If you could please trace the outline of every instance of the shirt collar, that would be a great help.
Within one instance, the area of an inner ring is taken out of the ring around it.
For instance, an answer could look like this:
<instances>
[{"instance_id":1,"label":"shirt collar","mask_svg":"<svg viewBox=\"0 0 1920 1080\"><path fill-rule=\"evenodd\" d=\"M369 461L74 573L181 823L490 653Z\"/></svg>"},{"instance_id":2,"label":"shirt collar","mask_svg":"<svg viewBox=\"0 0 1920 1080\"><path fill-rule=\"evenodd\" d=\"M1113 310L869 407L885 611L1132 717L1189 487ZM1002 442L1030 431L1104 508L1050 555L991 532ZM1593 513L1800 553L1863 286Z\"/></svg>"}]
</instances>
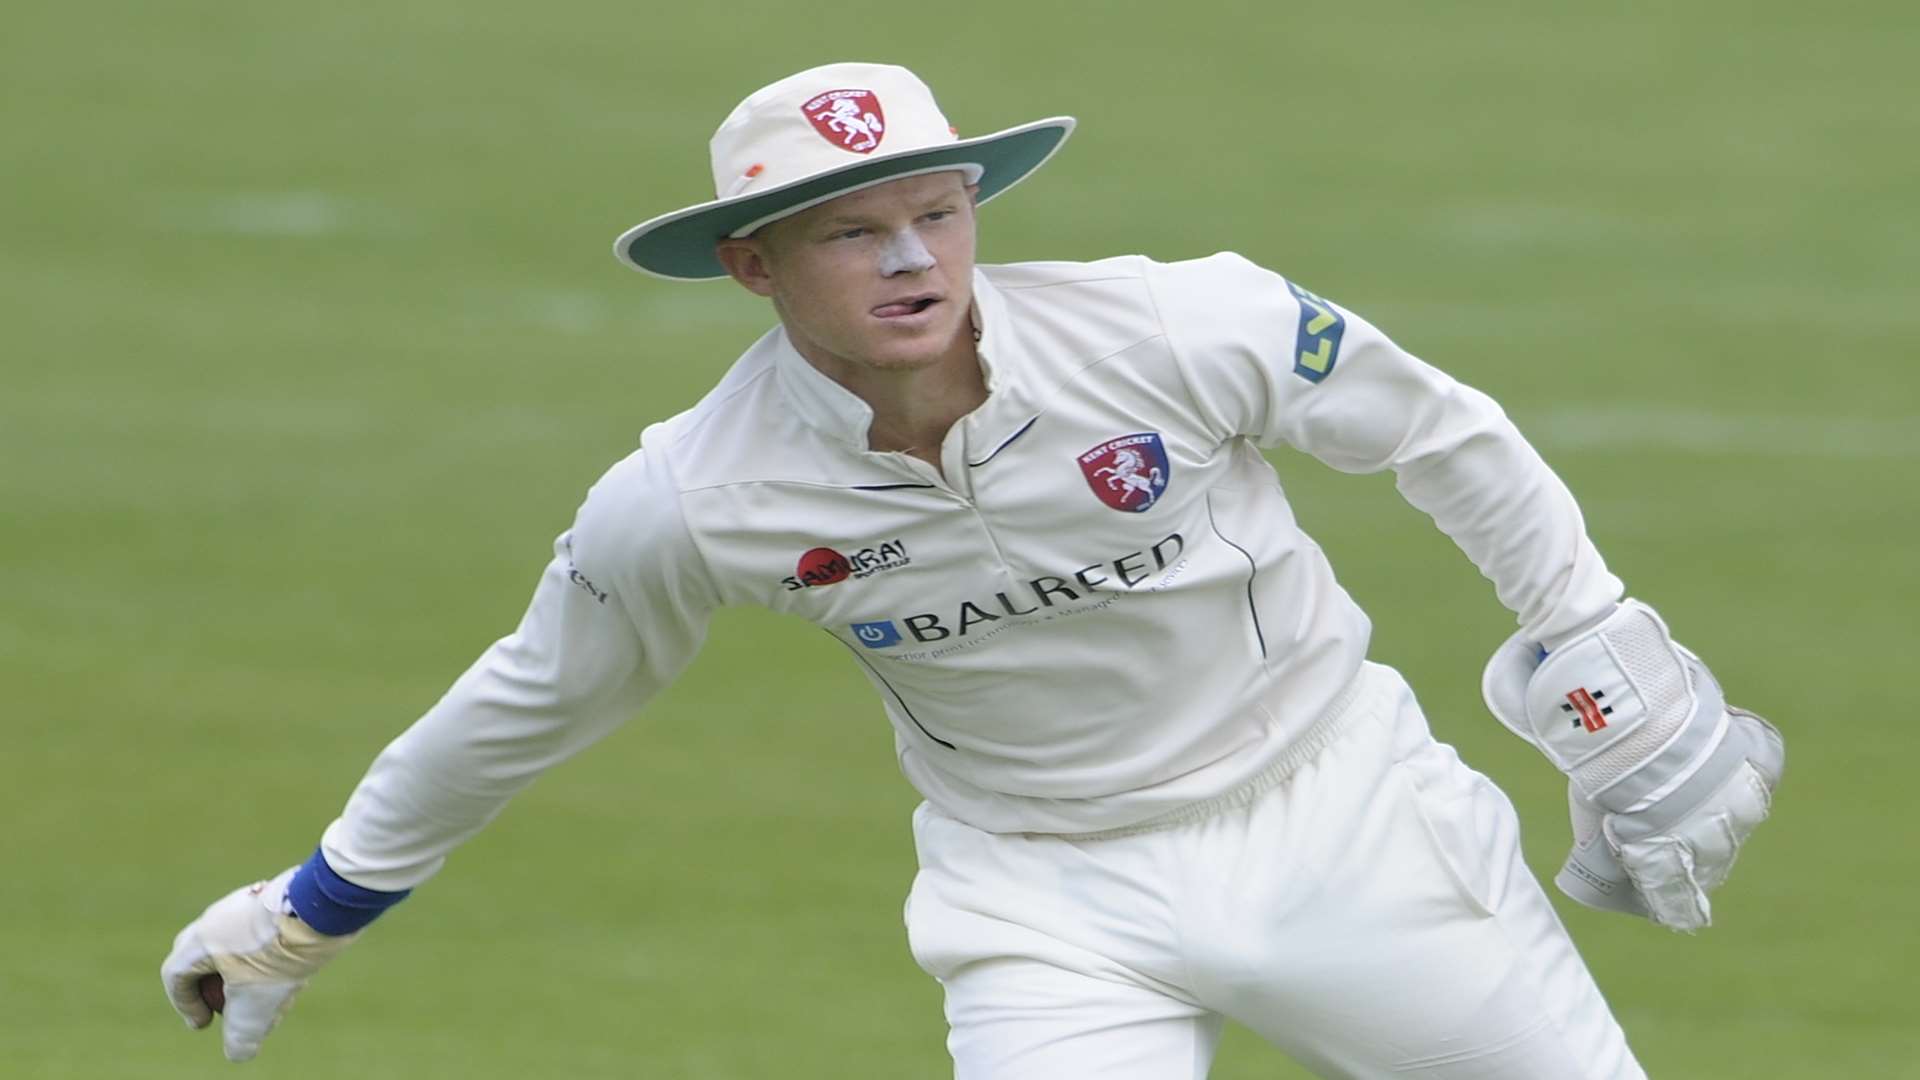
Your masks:
<instances>
[{"instance_id":1,"label":"shirt collar","mask_svg":"<svg viewBox=\"0 0 1920 1080\"><path fill-rule=\"evenodd\" d=\"M784 328L779 328L772 337L773 363L780 387L803 421L830 439L861 451L868 450L868 435L873 417L871 408L856 395L818 370L798 352Z\"/></svg>"},{"instance_id":2,"label":"shirt collar","mask_svg":"<svg viewBox=\"0 0 1920 1080\"><path fill-rule=\"evenodd\" d=\"M990 397L996 393L1010 390L1018 366L1011 350L1013 334L1009 326L1004 297L977 266L972 277L974 302L970 317L976 333L976 349Z\"/></svg>"}]
</instances>

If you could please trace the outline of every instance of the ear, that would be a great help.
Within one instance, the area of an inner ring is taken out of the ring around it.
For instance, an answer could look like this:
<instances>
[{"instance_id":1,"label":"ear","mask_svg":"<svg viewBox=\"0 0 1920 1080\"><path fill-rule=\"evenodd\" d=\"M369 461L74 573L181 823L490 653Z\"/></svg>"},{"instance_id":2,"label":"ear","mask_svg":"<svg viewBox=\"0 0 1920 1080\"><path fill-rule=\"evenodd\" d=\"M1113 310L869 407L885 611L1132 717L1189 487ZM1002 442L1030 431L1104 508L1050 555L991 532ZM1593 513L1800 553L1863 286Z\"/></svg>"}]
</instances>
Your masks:
<instances>
[{"instance_id":1,"label":"ear","mask_svg":"<svg viewBox=\"0 0 1920 1080\"><path fill-rule=\"evenodd\" d=\"M734 280L749 291L759 296L770 297L774 295L773 279L763 245L752 236L743 238L726 238L717 242L715 252L716 258Z\"/></svg>"},{"instance_id":2,"label":"ear","mask_svg":"<svg viewBox=\"0 0 1920 1080\"><path fill-rule=\"evenodd\" d=\"M978 206L979 184L970 184L965 186L965 190L970 200L974 205Z\"/></svg>"}]
</instances>

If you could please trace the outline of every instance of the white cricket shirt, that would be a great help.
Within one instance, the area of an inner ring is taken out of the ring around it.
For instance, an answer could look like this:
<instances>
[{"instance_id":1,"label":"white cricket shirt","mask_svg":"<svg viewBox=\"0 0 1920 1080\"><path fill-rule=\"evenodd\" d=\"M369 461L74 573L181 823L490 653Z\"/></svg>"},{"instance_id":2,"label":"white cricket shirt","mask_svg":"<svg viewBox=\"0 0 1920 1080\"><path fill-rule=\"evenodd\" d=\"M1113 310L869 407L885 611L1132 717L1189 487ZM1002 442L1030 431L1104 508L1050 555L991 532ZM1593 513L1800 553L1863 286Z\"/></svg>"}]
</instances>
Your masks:
<instances>
[{"instance_id":1,"label":"white cricket shirt","mask_svg":"<svg viewBox=\"0 0 1920 1080\"><path fill-rule=\"evenodd\" d=\"M1337 704L1366 655L1370 625L1296 521L1261 448L1291 446L1345 472L1395 471L1400 492L1459 543L1532 639L1550 643L1609 612L1623 590L1590 543L1574 499L1492 401L1406 353L1365 321L1232 254L1168 265L1141 258L979 267L974 304L989 398L948 432L938 470L907 455L868 450L869 407L807 364L777 327L755 343L699 405L645 431L641 448L596 483L557 551L518 630L489 649L429 712L383 751L323 840L328 863L357 885L390 890L415 886L537 774L607 733L677 675L697 651L711 612L724 605L755 604L801 617L838 639L874 684L892 723L902 772L941 811L984 830L1077 833L1126 827L1232 791L1273 763Z\"/></svg>"}]
</instances>

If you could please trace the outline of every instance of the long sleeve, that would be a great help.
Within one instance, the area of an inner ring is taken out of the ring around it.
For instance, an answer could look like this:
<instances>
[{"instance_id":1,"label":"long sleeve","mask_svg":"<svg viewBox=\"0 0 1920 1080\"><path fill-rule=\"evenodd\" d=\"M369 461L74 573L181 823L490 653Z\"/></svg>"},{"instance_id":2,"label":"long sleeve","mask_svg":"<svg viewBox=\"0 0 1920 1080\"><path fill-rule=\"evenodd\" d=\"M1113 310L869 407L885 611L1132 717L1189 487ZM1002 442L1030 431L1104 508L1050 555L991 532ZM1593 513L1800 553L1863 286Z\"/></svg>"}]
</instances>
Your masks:
<instances>
[{"instance_id":1,"label":"long sleeve","mask_svg":"<svg viewBox=\"0 0 1920 1080\"><path fill-rule=\"evenodd\" d=\"M696 654L717 601L678 509L678 495L664 464L641 451L615 466L593 488L570 530L559 537L526 613L513 633L492 645L430 710L381 752L321 841L326 862L344 878L367 889L403 891L434 875L454 847L478 831L538 775L608 734L677 676Z\"/></svg>"},{"instance_id":2,"label":"long sleeve","mask_svg":"<svg viewBox=\"0 0 1920 1080\"><path fill-rule=\"evenodd\" d=\"M1243 435L1264 447L1288 445L1346 473L1393 471L1402 497L1430 516L1494 585L1499 601L1514 613L1526 638L1551 645L1610 612L1624 591L1593 545L1574 497L1494 401L1405 352L1365 320L1231 254L1163 268L1155 291L1176 357L1201 412L1224 438Z\"/></svg>"}]
</instances>

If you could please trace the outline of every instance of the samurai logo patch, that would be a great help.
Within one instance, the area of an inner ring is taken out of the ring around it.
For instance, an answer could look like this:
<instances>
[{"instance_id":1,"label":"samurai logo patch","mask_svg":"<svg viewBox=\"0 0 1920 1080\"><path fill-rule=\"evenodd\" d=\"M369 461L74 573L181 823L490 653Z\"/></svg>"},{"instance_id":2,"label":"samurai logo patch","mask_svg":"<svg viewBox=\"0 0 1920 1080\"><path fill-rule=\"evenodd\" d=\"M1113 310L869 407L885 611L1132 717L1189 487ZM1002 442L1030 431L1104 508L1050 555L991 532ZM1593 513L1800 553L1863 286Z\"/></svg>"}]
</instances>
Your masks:
<instances>
[{"instance_id":1,"label":"samurai logo patch","mask_svg":"<svg viewBox=\"0 0 1920 1080\"><path fill-rule=\"evenodd\" d=\"M1337 361L1345 326L1345 319L1325 300L1289 281L1286 285L1300 305L1300 316L1296 335L1294 373L1312 383L1318 383L1332 371Z\"/></svg>"},{"instance_id":2,"label":"samurai logo patch","mask_svg":"<svg viewBox=\"0 0 1920 1080\"><path fill-rule=\"evenodd\" d=\"M1141 512L1150 509L1167 489L1170 478L1170 463L1159 433L1139 433L1109 440L1079 455L1078 463L1093 493L1106 505L1116 511Z\"/></svg>"},{"instance_id":3,"label":"samurai logo patch","mask_svg":"<svg viewBox=\"0 0 1920 1080\"><path fill-rule=\"evenodd\" d=\"M877 573L901 568L912 563L903 539L896 539L873 545L865 546L846 556L831 547L814 547L800 556L793 575L782 580L787 591L828 586L853 578L863 579Z\"/></svg>"},{"instance_id":4,"label":"samurai logo patch","mask_svg":"<svg viewBox=\"0 0 1920 1080\"><path fill-rule=\"evenodd\" d=\"M860 154L869 154L877 148L883 138L885 129L884 114L876 95L868 89L840 89L825 92L807 101L801 108L805 116L820 135L841 149Z\"/></svg>"}]
</instances>

